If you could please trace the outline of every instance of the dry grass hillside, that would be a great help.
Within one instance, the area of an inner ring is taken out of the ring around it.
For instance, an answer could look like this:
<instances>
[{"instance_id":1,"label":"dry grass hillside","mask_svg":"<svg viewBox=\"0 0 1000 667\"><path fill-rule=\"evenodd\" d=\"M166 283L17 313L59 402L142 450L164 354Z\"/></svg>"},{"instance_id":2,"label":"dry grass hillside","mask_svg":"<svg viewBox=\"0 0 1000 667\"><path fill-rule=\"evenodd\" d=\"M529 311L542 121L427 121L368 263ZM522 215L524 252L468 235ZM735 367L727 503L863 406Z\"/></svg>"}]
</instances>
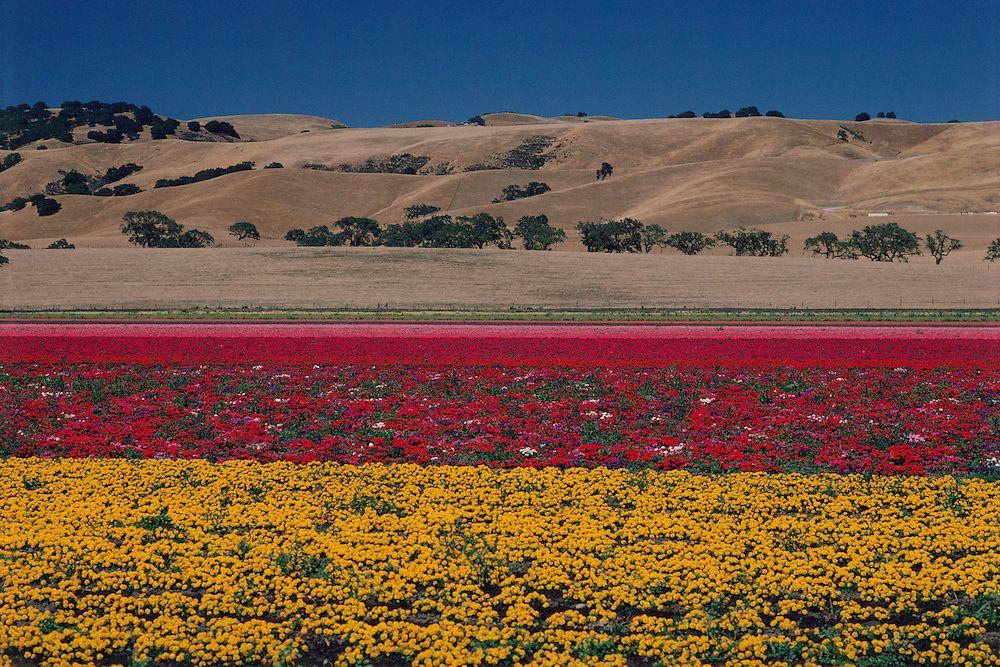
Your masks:
<instances>
[{"instance_id":1,"label":"dry grass hillside","mask_svg":"<svg viewBox=\"0 0 1000 667\"><path fill-rule=\"evenodd\" d=\"M869 211L893 211L893 218L919 232L941 227L966 241L968 259L981 258L987 240L1000 234L1000 217L959 213L1000 210L1000 123L926 124L874 120L863 123L772 118L620 120L569 116L551 119L523 114L487 114L487 126L451 125L429 120L388 128L351 129L329 119L300 115L222 116L241 133L241 141L142 140L120 144L45 142L49 149L19 148L23 162L0 174L0 203L39 191L70 168L90 174L133 161L144 169L124 180L145 190L127 197L60 195L61 212L40 218L32 207L0 214L0 237L39 245L63 236L81 247L113 247L127 245L118 230L124 211L156 208L186 225L210 231L222 244L239 245L224 229L237 220L253 221L266 237L260 245L287 245L281 238L288 228L327 224L345 215L371 216L384 224L401 221L403 208L414 203L432 203L451 215L482 211L503 215L511 227L520 215L544 213L557 225L572 231L561 250L582 250L573 228L579 220L630 216L674 230L695 229L710 232L742 223L792 235L792 254L801 254L801 240L825 228L840 232L866 224ZM308 164L337 168L404 154L426 158L418 174L351 173L304 168ZM154 189L154 181L253 160L257 168L185 186ZM541 180L553 189L544 195L500 204L491 203L505 185ZM597 182L593 173L604 160L615 166L613 176ZM533 157L543 164L537 169L511 168ZM846 143L836 137L842 126L852 133ZM262 169L272 161L283 163L284 169Z\"/></svg>"}]
</instances>

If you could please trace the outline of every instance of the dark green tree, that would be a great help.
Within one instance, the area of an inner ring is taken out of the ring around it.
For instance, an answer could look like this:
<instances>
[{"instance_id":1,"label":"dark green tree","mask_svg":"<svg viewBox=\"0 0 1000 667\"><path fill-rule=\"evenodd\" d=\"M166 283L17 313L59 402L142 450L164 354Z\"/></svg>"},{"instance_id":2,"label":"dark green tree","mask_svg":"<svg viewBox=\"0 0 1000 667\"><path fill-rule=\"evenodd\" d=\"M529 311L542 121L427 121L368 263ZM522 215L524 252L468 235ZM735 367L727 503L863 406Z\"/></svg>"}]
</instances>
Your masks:
<instances>
[{"instance_id":1,"label":"dark green tree","mask_svg":"<svg viewBox=\"0 0 1000 667\"><path fill-rule=\"evenodd\" d=\"M75 249L75 245L69 242L64 238L58 240L53 242L47 246L47 249Z\"/></svg>"},{"instance_id":2,"label":"dark green tree","mask_svg":"<svg viewBox=\"0 0 1000 667\"><path fill-rule=\"evenodd\" d=\"M501 249L510 249L513 235L507 227L503 218L499 216L495 217L484 212L480 212L471 216L459 216L458 222L469 227L468 233L470 238L471 244L478 248L482 248L488 245L493 245Z\"/></svg>"},{"instance_id":3,"label":"dark green tree","mask_svg":"<svg viewBox=\"0 0 1000 667\"><path fill-rule=\"evenodd\" d=\"M231 235L242 241L247 239L256 240L260 240L260 233L254 224L247 221L238 221L228 227L228 230Z\"/></svg>"},{"instance_id":4,"label":"dark green tree","mask_svg":"<svg viewBox=\"0 0 1000 667\"><path fill-rule=\"evenodd\" d=\"M777 237L770 232L757 229L748 229L742 226L730 232L721 231L716 234L717 241L734 249L737 256L778 256L786 254L788 250L787 246L789 237L785 235Z\"/></svg>"},{"instance_id":5,"label":"dark green tree","mask_svg":"<svg viewBox=\"0 0 1000 667\"><path fill-rule=\"evenodd\" d=\"M513 234L522 239L523 247L527 250L537 250L548 251L555 245L564 241L566 237L565 231L550 224L546 215L523 216L519 218Z\"/></svg>"},{"instance_id":6,"label":"dark green tree","mask_svg":"<svg viewBox=\"0 0 1000 667\"><path fill-rule=\"evenodd\" d=\"M344 243L351 246L372 246L377 244L382 234L382 230L378 222L371 218L347 216L337 220L334 224L341 229L341 233Z\"/></svg>"},{"instance_id":7,"label":"dark green tree","mask_svg":"<svg viewBox=\"0 0 1000 667\"><path fill-rule=\"evenodd\" d=\"M673 248L681 252L686 255L694 255L698 254L707 248L716 245L715 239L700 232L694 231L683 231L672 234L665 239L665 245Z\"/></svg>"},{"instance_id":8,"label":"dark green tree","mask_svg":"<svg viewBox=\"0 0 1000 667\"><path fill-rule=\"evenodd\" d=\"M643 226L640 231L641 247L644 252L649 253L656 247L663 248L666 244L666 240L668 237L666 230L661 226L655 223Z\"/></svg>"},{"instance_id":9,"label":"dark green tree","mask_svg":"<svg viewBox=\"0 0 1000 667\"><path fill-rule=\"evenodd\" d=\"M854 230L848 240L858 254L871 260L888 262L899 261L906 262L910 256L920 255L920 245L919 238L916 234L901 227L895 222L867 226L862 231Z\"/></svg>"},{"instance_id":10,"label":"dark green tree","mask_svg":"<svg viewBox=\"0 0 1000 667\"><path fill-rule=\"evenodd\" d=\"M926 236L925 243L926 247L931 255L935 260L935 264L939 265L945 256L956 250L960 249L963 245L960 241L949 236L939 229L936 229L933 233Z\"/></svg>"},{"instance_id":11,"label":"dark green tree","mask_svg":"<svg viewBox=\"0 0 1000 667\"><path fill-rule=\"evenodd\" d=\"M983 261L993 262L1000 258L1000 237L992 241L989 246L986 254Z\"/></svg>"},{"instance_id":12,"label":"dark green tree","mask_svg":"<svg viewBox=\"0 0 1000 667\"><path fill-rule=\"evenodd\" d=\"M427 204L415 204L405 208L404 212L406 220L412 220L430 215L439 212L441 209L435 206Z\"/></svg>"}]
</instances>

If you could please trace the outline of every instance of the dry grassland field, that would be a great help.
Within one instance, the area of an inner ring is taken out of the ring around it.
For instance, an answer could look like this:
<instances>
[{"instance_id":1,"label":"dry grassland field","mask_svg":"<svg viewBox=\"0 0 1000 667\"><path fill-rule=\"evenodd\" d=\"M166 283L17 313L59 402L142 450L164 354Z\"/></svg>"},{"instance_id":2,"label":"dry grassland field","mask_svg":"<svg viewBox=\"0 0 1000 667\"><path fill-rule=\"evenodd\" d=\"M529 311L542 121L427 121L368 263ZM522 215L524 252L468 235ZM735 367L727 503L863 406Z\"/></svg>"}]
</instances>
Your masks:
<instances>
[{"instance_id":1,"label":"dry grassland field","mask_svg":"<svg viewBox=\"0 0 1000 667\"><path fill-rule=\"evenodd\" d=\"M789 257L773 258L647 254L554 253L489 250L363 248L83 249L72 251L9 251L12 262L0 272L0 310L248 308L293 309L331 308L504 309L511 307L565 308L682 308L686 307L827 308L997 308L1000 297L1000 268L981 261L947 261L938 266L926 259L905 264Z\"/></svg>"},{"instance_id":2,"label":"dry grassland field","mask_svg":"<svg viewBox=\"0 0 1000 667\"><path fill-rule=\"evenodd\" d=\"M284 308L403 308L794 307L798 308L995 307L1000 299L1000 274L982 260L990 242L1000 234L1000 149L1000 123L920 124L894 120L824 121L767 118L616 120L503 113L484 115L485 127L420 120L383 128L352 129L327 118L280 114L218 117L236 127L240 140L210 135L193 142L183 131L154 142L145 129L138 140L119 144L89 143L84 127L75 129L73 145L47 139L18 149L23 161L0 174L0 202L38 192L70 170L97 175L112 166L134 163L143 168L123 180L144 190L129 196L57 195L61 211L41 218L32 207L0 213L0 238L30 245L33 251L5 251L12 261L0 274L0 309L39 309L241 307ZM300 248L282 238L288 229L331 224L343 215L370 216L384 226L403 221L405 206L428 203L453 216L484 212L503 217L510 228L523 215L544 214L568 236L550 252L472 250ZM669 231L692 230L710 233L744 224L789 237L789 255L780 258L728 257L728 248L710 248L695 258L668 249L630 256L583 253L576 222L627 216ZM890 219L922 236L940 227L965 244L937 267L926 254L905 264L818 259L802 248L805 239L828 229L843 238L852 230ZM210 231L220 249L146 250L131 247L119 230L124 212L147 209L162 211L186 227ZM186 185L155 188L156 181L253 160L255 168ZM541 180L552 190L537 196L494 204L504 186ZM381 164L408 155L423 165L413 173L351 173L369 162ZM253 222L263 237L250 248L226 232L237 219ZM60 237L77 245L74 252L40 250ZM597 181L594 169L606 160L615 166L612 176ZM273 161L284 168L263 169Z\"/></svg>"}]
</instances>

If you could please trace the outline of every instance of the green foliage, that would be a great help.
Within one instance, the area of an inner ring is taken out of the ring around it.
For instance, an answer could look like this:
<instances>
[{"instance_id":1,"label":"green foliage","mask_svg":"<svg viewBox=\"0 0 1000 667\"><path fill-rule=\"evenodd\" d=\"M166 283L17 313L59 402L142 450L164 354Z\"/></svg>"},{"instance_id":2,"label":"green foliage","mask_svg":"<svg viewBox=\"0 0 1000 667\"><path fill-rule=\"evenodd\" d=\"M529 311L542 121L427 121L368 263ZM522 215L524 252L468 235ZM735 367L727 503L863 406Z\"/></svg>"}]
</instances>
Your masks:
<instances>
[{"instance_id":1,"label":"green foliage","mask_svg":"<svg viewBox=\"0 0 1000 667\"><path fill-rule=\"evenodd\" d=\"M427 204L415 204L405 208L404 211L405 218L408 220L412 220L430 215L439 212L441 209L435 206Z\"/></svg>"},{"instance_id":2,"label":"green foliage","mask_svg":"<svg viewBox=\"0 0 1000 667\"><path fill-rule=\"evenodd\" d=\"M144 517L135 523L135 526L148 531L153 531L159 529L174 529L178 528L170 516L167 509L163 508L159 514Z\"/></svg>"},{"instance_id":3,"label":"green foliage","mask_svg":"<svg viewBox=\"0 0 1000 667\"><path fill-rule=\"evenodd\" d=\"M62 238L48 245L46 249L75 249L75 245L69 242L64 238Z\"/></svg>"},{"instance_id":4,"label":"green foliage","mask_svg":"<svg viewBox=\"0 0 1000 667\"><path fill-rule=\"evenodd\" d=\"M733 248L737 256L779 256L787 253L788 236L775 237L772 233L757 229L748 229L742 226L730 232L721 231L716 234L717 241Z\"/></svg>"},{"instance_id":5,"label":"green foliage","mask_svg":"<svg viewBox=\"0 0 1000 667\"><path fill-rule=\"evenodd\" d=\"M340 246L344 244L345 238L343 234L337 233L330 230L328 226L324 225L320 225L311 228L300 236L296 235L295 242L300 246L314 247L329 246Z\"/></svg>"},{"instance_id":6,"label":"green foliage","mask_svg":"<svg viewBox=\"0 0 1000 667\"><path fill-rule=\"evenodd\" d=\"M61 205L56 199L40 195L33 195L27 199L35 206L38 215L41 217L53 215L61 210Z\"/></svg>"},{"instance_id":7,"label":"green foliage","mask_svg":"<svg viewBox=\"0 0 1000 667\"><path fill-rule=\"evenodd\" d=\"M671 247L681 252L686 255L695 255L707 248L716 245L716 240L712 237L696 231L682 231L670 235L664 240L664 245Z\"/></svg>"},{"instance_id":8,"label":"green foliage","mask_svg":"<svg viewBox=\"0 0 1000 667\"><path fill-rule=\"evenodd\" d=\"M870 120L871 116L865 112L863 112L856 115L854 120L858 122L864 122Z\"/></svg>"},{"instance_id":9,"label":"green foliage","mask_svg":"<svg viewBox=\"0 0 1000 667\"><path fill-rule=\"evenodd\" d=\"M606 162L602 162L596 173L596 180L600 181L605 179L611 175L614 171L613 167L610 163Z\"/></svg>"},{"instance_id":10,"label":"green foliage","mask_svg":"<svg viewBox=\"0 0 1000 667\"><path fill-rule=\"evenodd\" d=\"M985 261L993 262L1000 258L1000 237L992 241L989 246L984 260Z\"/></svg>"},{"instance_id":11,"label":"green foliage","mask_svg":"<svg viewBox=\"0 0 1000 667\"><path fill-rule=\"evenodd\" d=\"M856 249L847 241L841 241L834 232L824 231L815 236L807 238L804 245L805 249L810 251L815 255L822 255L828 258L839 258L856 259L858 256Z\"/></svg>"},{"instance_id":12,"label":"green foliage","mask_svg":"<svg viewBox=\"0 0 1000 667\"><path fill-rule=\"evenodd\" d=\"M30 203L28 198L20 197L15 197L14 199L0 207L0 212L7 211L18 211L24 208Z\"/></svg>"},{"instance_id":13,"label":"green foliage","mask_svg":"<svg viewBox=\"0 0 1000 667\"><path fill-rule=\"evenodd\" d=\"M468 119L467 124L482 126L486 125L485 119L480 115L475 115Z\"/></svg>"},{"instance_id":14,"label":"green foliage","mask_svg":"<svg viewBox=\"0 0 1000 667\"><path fill-rule=\"evenodd\" d=\"M530 216L524 216L519 219L514 230L514 235L522 239L523 247L527 250L537 250L548 251L555 245L564 241L567 235L564 230L551 226L545 214Z\"/></svg>"},{"instance_id":15,"label":"green foliage","mask_svg":"<svg viewBox=\"0 0 1000 667\"><path fill-rule=\"evenodd\" d=\"M756 106L741 107L734 115L734 116L738 118L749 117L758 117L762 115Z\"/></svg>"},{"instance_id":16,"label":"green foliage","mask_svg":"<svg viewBox=\"0 0 1000 667\"><path fill-rule=\"evenodd\" d=\"M296 242L300 239L305 235L305 231L299 228L290 229L284 236L285 240Z\"/></svg>"},{"instance_id":17,"label":"green foliage","mask_svg":"<svg viewBox=\"0 0 1000 667\"><path fill-rule=\"evenodd\" d=\"M16 152L6 154L1 162L0 160L0 172L8 170L22 161L22 156Z\"/></svg>"},{"instance_id":18,"label":"green foliage","mask_svg":"<svg viewBox=\"0 0 1000 667\"><path fill-rule=\"evenodd\" d=\"M240 136L233 126L229 122L214 120L204 123L204 129L209 132L216 134L219 134L239 139Z\"/></svg>"},{"instance_id":19,"label":"green foliage","mask_svg":"<svg viewBox=\"0 0 1000 667\"><path fill-rule=\"evenodd\" d=\"M229 233L241 241L248 239L257 240L261 238L258 230L254 224L246 221L238 221L228 227Z\"/></svg>"},{"instance_id":20,"label":"green foliage","mask_svg":"<svg viewBox=\"0 0 1000 667\"><path fill-rule=\"evenodd\" d=\"M945 256L962 247L962 242L951 237L938 228L933 233L926 236L925 243L926 247L931 255L935 259L935 263L939 265Z\"/></svg>"},{"instance_id":21,"label":"green foliage","mask_svg":"<svg viewBox=\"0 0 1000 667\"><path fill-rule=\"evenodd\" d=\"M30 249L29 245L19 243L10 241L5 239L0 239L0 250L15 249Z\"/></svg>"},{"instance_id":22,"label":"green foliage","mask_svg":"<svg viewBox=\"0 0 1000 667\"><path fill-rule=\"evenodd\" d=\"M0 267L9 263L9 258L8 258L1 253L0 254Z\"/></svg>"},{"instance_id":23,"label":"green foliage","mask_svg":"<svg viewBox=\"0 0 1000 667\"><path fill-rule=\"evenodd\" d=\"M640 237L642 250L647 253L651 252L654 247L665 247L668 236L665 229L656 223L643 226L640 232Z\"/></svg>"},{"instance_id":24,"label":"green foliage","mask_svg":"<svg viewBox=\"0 0 1000 667\"><path fill-rule=\"evenodd\" d=\"M121 232L128 237L129 241L137 246L149 248L199 248L214 244L214 239L209 233L194 229L185 231L182 225L165 215L155 210L129 211L123 217Z\"/></svg>"},{"instance_id":25,"label":"green foliage","mask_svg":"<svg viewBox=\"0 0 1000 667\"><path fill-rule=\"evenodd\" d=\"M919 239L916 234L901 227L895 222L868 226L860 231L853 231L848 241L859 255L875 261L883 261L890 262L898 260L904 262L908 261L908 257L920 254Z\"/></svg>"},{"instance_id":26,"label":"green foliage","mask_svg":"<svg viewBox=\"0 0 1000 667\"><path fill-rule=\"evenodd\" d=\"M550 187L546 183L542 182L533 181L522 187L516 184L508 185L502 190L501 195L493 200L493 203L498 203L520 199L540 195L550 191Z\"/></svg>"},{"instance_id":27,"label":"green foliage","mask_svg":"<svg viewBox=\"0 0 1000 667\"><path fill-rule=\"evenodd\" d=\"M270 162L264 166L264 169L280 169L284 168L283 164L279 162Z\"/></svg>"},{"instance_id":28,"label":"green foliage","mask_svg":"<svg viewBox=\"0 0 1000 667\"><path fill-rule=\"evenodd\" d=\"M155 183L154 188L170 187L190 184L207 180L228 174L243 171L252 170L254 166L254 162L250 161L245 161L231 166L206 169L198 171L192 176L184 176L172 179L158 179Z\"/></svg>"},{"instance_id":29,"label":"green foliage","mask_svg":"<svg viewBox=\"0 0 1000 667\"><path fill-rule=\"evenodd\" d=\"M577 228L581 236L581 240L586 247L588 252L605 252L610 253L639 252L642 247L642 240L641 231L643 227L642 223L632 218L624 218L620 220L610 220L603 222L579 222Z\"/></svg>"},{"instance_id":30,"label":"green foliage","mask_svg":"<svg viewBox=\"0 0 1000 667\"><path fill-rule=\"evenodd\" d=\"M465 226L465 229L460 229L459 233L467 237L469 244L478 248L482 248L488 245L494 245L501 249L510 249L513 235L506 225L502 217L495 217L483 212L468 216L462 216L458 217L458 223Z\"/></svg>"},{"instance_id":31,"label":"green foliage","mask_svg":"<svg viewBox=\"0 0 1000 667\"><path fill-rule=\"evenodd\" d=\"M192 132L197 132L201 131L201 126L200 122L196 121L189 121L187 124L187 129Z\"/></svg>"},{"instance_id":32,"label":"green foliage","mask_svg":"<svg viewBox=\"0 0 1000 667\"><path fill-rule=\"evenodd\" d=\"M381 236L382 231L378 222L371 218L347 216L337 220L334 224L342 230L338 236L342 241L334 245L346 244L352 246L372 246L377 244Z\"/></svg>"}]
</instances>

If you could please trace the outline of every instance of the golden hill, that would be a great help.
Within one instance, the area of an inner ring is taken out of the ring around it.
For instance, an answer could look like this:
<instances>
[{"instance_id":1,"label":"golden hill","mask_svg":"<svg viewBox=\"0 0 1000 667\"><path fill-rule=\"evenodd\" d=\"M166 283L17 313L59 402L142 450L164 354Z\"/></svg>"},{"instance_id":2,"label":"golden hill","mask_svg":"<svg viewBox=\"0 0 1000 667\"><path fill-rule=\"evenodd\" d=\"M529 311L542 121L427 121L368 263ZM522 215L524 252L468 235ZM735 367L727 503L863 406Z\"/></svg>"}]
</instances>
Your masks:
<instances>
[{"instance_id":1,"label":"golden hill","mask_svg":"<svg viewBox=\"0 0 1000 667\"><path fill-rule=\"evenodd\" d=\"M1000 219L985 215L959 216L961 212L1000 210L1000 123L926 124L872 120L865 123L772 118L615 120L569 116L551 119L510 113L485 115L487 126L451 125L432 120L385 128L351 129L324 117L281 114L212 117L232 123L242 137L239 141L142 140L120 144L44 142L48 150L19 149L23 162L0 174L0 203L37 192L71 168L91 175L133 161L144 169L123 180L146 190L127 197L57 195L63 210L52 216L39 218L33 208L0 213L0 238L39 244L64 236L81 247L125 246L118 229L124 211L156 208L187 226L208 230L223 244L238 245L224 230L238 219L255 223L266 238L261 244L285 245L280 239L289 228L328 224L345 215L370 216L384 224L401 221L403 208L414 203L432 203L451 215L482 211L504 216L511 227L520 215L546 213L553 223L571 231L579 220L629 216L673 230L694 229L711 232L743 223L791 234L793 254L801 253L801 239L826 228L840 233L865 224L868 212L889 211L916 231L944 227L969 242L970 252L998 233ZM154 189L154 181L245 161L256 162L255 169L184 186ZM419 173L348 173L336 170L404 155L413 156ZM545 181L552 190L541 196L498 204L490 203L506 185ZM596 182L595 171L604 160L615 166L613 176ZM581 250L572 232L562 250ZM846 143L837 137L841 127L852 133ZM280 162L284 169L262 169L269 162ZM537 169L527 169L532 160L544 163Z\"/></svg>"}]
</instances>

